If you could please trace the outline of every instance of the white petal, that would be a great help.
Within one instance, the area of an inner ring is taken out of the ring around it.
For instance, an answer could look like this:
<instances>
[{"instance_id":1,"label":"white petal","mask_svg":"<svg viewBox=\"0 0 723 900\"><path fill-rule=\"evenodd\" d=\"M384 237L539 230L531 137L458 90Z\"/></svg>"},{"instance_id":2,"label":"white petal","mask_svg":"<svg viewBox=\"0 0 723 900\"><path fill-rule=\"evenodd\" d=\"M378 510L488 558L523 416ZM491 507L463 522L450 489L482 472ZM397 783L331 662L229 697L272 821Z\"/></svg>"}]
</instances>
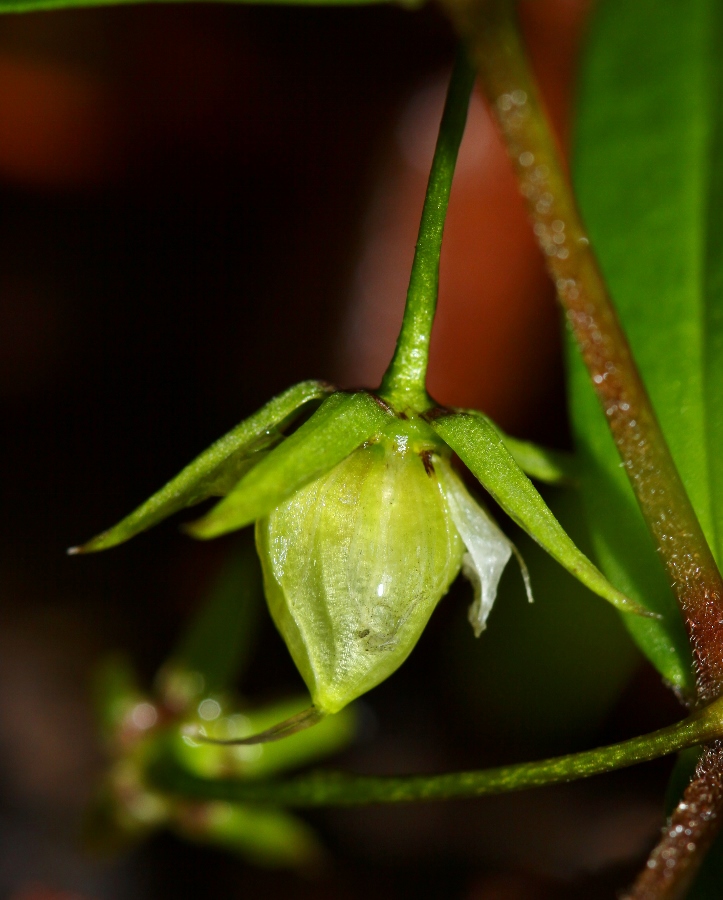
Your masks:
<instances>
[{"instance_id":1,"label":"white petal","mask_svg":"<svg viewBox=\"0 0 723 900\"><path fill-rule=\"evenodd\" d=\"M469 611L469 618L477 637L484 630L486 621L495 599L500 578L514 548L511 543L478 502L474 500L449 464L441 462L438 466L440 482L445 493L452 519L467 549L463 562L463 571L474 587L475 599Z\"/></svg>"}]
</instances>

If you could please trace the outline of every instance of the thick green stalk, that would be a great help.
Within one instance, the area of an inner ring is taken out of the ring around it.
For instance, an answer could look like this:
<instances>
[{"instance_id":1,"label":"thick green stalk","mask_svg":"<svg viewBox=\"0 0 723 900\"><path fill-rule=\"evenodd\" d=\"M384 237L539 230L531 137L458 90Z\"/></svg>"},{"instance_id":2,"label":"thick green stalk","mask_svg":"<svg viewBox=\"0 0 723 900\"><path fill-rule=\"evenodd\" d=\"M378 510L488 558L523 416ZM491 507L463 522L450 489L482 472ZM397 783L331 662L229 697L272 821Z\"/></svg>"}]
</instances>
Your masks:
<instances>
[{"instance_id":1,"label":"thick green stalk","mask_svg":"<svg viewBox=\"0 0 723 900\"><path fill-rule=\"evenodd\" d=\"M182 768L175 759L171 749L161 753L149 774L150 784L156 789L194 799L257 803L300 807L323 806L346 806L469 797L510 792L580 779L643 762L716 738L723 730L723 700L719 700L673 726L614 745L542 761L491 769L429 776L379 777L320 772L281 782L201 778Z\"/></svg>"},{"instance_id":2,"label":"thick green stalk","mask_svg":"<svg viewBox=\"0 0 723 900\"><path fill-rule=\"evenodd\" d=\"M471 91L474 83L474 71L465 52L459 51L452 74L427 187L407 296L403 321L394 354L378 393L393 406L402 410L408 406L421 410L431 405L425 389L431 331L437 303L439 278L439 265L444 225L458 152L465 126Z\"/></svg>"}]
</instances>

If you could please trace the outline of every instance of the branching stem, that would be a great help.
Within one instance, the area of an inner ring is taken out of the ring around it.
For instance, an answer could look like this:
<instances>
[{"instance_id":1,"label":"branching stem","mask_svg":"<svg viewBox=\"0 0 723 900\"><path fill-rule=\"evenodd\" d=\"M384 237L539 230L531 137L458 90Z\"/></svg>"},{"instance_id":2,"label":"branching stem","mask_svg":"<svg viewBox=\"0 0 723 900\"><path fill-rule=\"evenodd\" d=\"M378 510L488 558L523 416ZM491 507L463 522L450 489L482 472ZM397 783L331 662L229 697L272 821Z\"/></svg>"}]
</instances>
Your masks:
<instances>
[{"instance_id":1,"label":"branching stem","mask_svg":"<svg viewBox=\"0 0 723 900\"><path fill-rule=\"evenodd\" d=\"M559 151L543 111L526 60L510 0L444 0L478 68L479 81L498 120L537 236L570 326L582 354L644 516L651 531L688 628L695 662L699 702L710 702L723 688L723 581L678 474L633 359L581 221Z\"/></svg>"},{"instance_id":2,"label":"branching stem","mask_svg":"<svg viewBox=\"0 0 723 900\"><path fill-rule=\"evenodd\" d=\"M512 0L443 0L478 69L480 82L499 123L529 211L533 226L570 326L579 347L645 519L652 534L685 622L693 654L698 704L709 702L723 691L723 582L665 441L613 307L581 221L560 154L540 104L520 40ZM718 829L723 797L720 787L723 757L714 745L705 749L703 766L688 789L696 799L696 837L680 849L668 831L649 860L632 896L637 900L671 900L680 896ZM665 880L658 877L659 861L665 857Z\"/></svg>"},{"instance_id":3,"label":"branching stem","mask_svg":"<svg viewBox=\"0 0 723 900\"><path fill-rule=\"evenodd\" d=\"M493 769L428 776L379 777L320 772L281 782L234 779L207 779L191 774L175 761L172 748L160 757L149 773L153 786L164 791L195 799L234 802L265 803L288 806L342 806L446 799L504 793L581 779L650 760L715 738L723 732L723 700L719 700L673 726L614 745L552 759Z\"/></svg>"},{"instance_id":4,"label":"branching stem","mask_svg":"<svg viewBox=\"0 0 723 900\"><path fill-rule=\"evenodd\" d=\"M624 900L677 900L684 897L710 845L720 829L723 819L723 742L717 741L705 749L698 764L694 778L685 790L683 797L665 827L660 841L651 854L645 867Z\"/></svg>"}]
</instances>

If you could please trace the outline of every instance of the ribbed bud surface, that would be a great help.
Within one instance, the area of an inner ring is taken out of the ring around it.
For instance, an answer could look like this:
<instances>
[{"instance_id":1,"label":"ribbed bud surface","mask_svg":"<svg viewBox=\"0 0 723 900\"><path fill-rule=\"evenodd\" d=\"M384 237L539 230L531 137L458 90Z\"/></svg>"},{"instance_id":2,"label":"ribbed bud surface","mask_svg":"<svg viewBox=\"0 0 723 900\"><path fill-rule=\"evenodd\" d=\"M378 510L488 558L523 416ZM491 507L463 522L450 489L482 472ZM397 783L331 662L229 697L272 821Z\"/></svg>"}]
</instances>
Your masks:
<instances>
[{"instance_id":1,"label":"ribbed bud surface","mask_svg":"<svg viewBox=\"0 0 723 900\"><path fill-rule=\"evenodd\" d=\"M426 465L419 453L394 440L386 439L359 448L325 475L300 490L257 525L256 535L270 611L311 693L314 704L321 712L334 713L390 675L408 657L436 606L459 571L465 547L451 516L435 467L449 465L448 461L427 457Z\"/></svg>"}]
</instances>

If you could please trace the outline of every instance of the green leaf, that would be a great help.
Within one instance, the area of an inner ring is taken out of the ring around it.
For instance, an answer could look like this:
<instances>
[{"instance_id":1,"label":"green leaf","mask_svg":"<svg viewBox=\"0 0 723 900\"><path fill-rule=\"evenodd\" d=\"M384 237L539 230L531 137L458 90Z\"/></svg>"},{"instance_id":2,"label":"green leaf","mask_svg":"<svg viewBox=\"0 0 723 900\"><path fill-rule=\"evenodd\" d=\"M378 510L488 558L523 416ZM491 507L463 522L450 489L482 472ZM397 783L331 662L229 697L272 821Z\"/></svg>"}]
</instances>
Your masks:
<instances>
[{"instance_id":1,"label":"green leaf","mask_svg":"<svg viewBox=\"0 0 723 900\"><path fill-rule=\"evenodd\" d=\"M514 521L573 575L594 592L624 612L650 615L644 606L631 600L610 584L600 572L576 546L559 523L535 488L507 450L497 430L484 417L460 413L431 418L430 425L458 455L485 488Z\"/></svg>"},{"instance_id":2,"label":"green leaf","mask_svg":"<svg viewBox=\"0 0 723 900\"><path fill-rule=\"evenodd\" d=\"M140 3L148 2L148 0L0 0L0 13L13 13L80 8L136 5ZM355 6L394 2L394 0L222 0L222 2L244 4L257 3L261 5L300 6L308 7L313 6L323 7L330 6ZM413 8L422 5L420 0L397 0L397 5ZM168 0L152 0L152 2L168 2Z\"/></svg>"},{"instance_id":3,"label":"green leaf","mask_svg":"<svg viewBox=\"0 0 723 900\"><path fill-rule=\"evenodd\" d=\"M326 399L315 413L293 434L270 453L241 480L234 490L201 519L184 529L195 537L207 539L241 528L269 514L278 504L295 491L333 467L382 428L389 421L390 415L369 394L362 392L347 394L339 392Z\"/></svg>"},{"instance_id":4,"label":"green leaf","mask_svg":"<svg viewBox=\"0 0 723 900\"><path fill-rule=\"evenodd\" d=\"M568 357L570 400L575 436L582 494L595 556L602 569L628 596L645 604L660 615L661 619L622 617L634 640L667 682L685 692L693 691L692 659L682 619L624 470L621 466L617 450L589 380L589 376L576 348L570 340Z\"/></svg>"},{"instance_id":5,"label":"green leaf","mask_svg":"<svg viewBox=\"0 0 723 900\"><path fill-rule=\"evenodd\" d=\"M239 855L253 864L270 868L306 866L319 862L323 857L323 850L312 828L300 819L287 812L269 807L241 804L214 803L205 805L202 811L181 805L172 813L170 825L177 833L186 838L220 847Z\"/></svg>"},{"instance_id":6,"label":"green leaf","mask_svg":"<svg viewBox=\"0 0 723 900\"><path fill-rule=\"evenodd\" d=\"M671 2L603 0L595 17L582 71L574 169L575 181L583 217L639 368L684 483L718 563L723 560L723 475L719 462L723 431L723 246L720 238L723 221L723 108L720 103L723 8L714 0L695 0L682 4ZM664 615L660 622L627 622L640 646L667 679L684 690L692 686L690 655L679 615L633 501L602 414L579 364L571 368L571 412L583 470L582 481L593 538L603 569L633 595Z\"/></svg>"},{"instance_id":7,"label":"green leaf","mask_svg":"<svg viewBox=\"0 0 723 900\"><path fill-rule=\"evenodd\" d=\"M307 381L294 386L275 398L208 448L159 491L118 524L79 547L71 548L68 552L72 554L98 551L120 544L184 508L199 503L211 496L224 496L261 457L263 452L274 446L282 437L282 430L301 413L306 405L329 394L332 388L323 382Z\"/></svg>"},{"instance_id":8,"label":"green leaf","mask_svg":"<svg viewBox=\"0 0 723 900\"><path fill-rule=\"evenodd\" d=\"M505 434L500 434L504 445L519 467L530 477L542 482L553 485L575 485L577 481L576 473L577 469L575 457L563 452L541 447L531 442L520 440Z\"/></svg>"},{"instance_id":9,"label":"green leaf","mask_svg":"<svg viewBox=\"0 0 723 900\"><path fill-rule=\"evenodd\" d=\"M461 409L457 411L481 418L487 422L496 430L509 453L521 469L530 477L551 485L577 485L577 463L573 454L541 447L534 443L514 438L506 434L489 418L477 410Z\"/></svg>"}]
</instances>

